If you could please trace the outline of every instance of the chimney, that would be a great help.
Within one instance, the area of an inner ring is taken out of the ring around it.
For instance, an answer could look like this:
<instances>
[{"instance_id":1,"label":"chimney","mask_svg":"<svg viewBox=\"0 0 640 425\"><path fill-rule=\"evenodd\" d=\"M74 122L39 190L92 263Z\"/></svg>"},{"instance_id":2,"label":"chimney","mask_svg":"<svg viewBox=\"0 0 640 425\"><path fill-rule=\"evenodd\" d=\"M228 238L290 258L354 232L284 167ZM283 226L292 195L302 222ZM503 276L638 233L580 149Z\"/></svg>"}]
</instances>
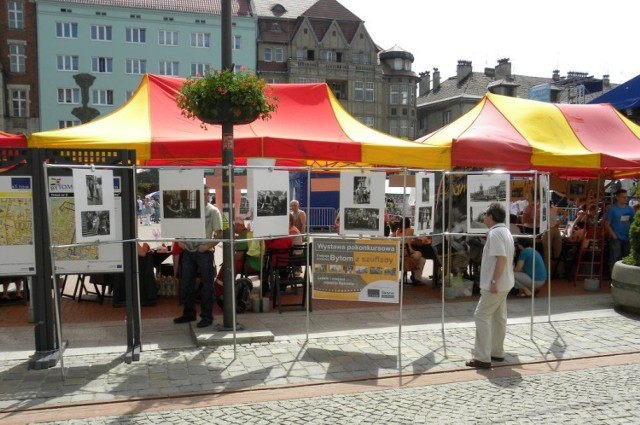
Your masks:
<instances>
[{"instance_id":1,"label":"chimney","mask_svg":"<svg viewBox=\"0 0 640 425\"><path fill-rule=\"evenodd\" d=\"M495 76L495 68L485 67L484 71L484 75L487 77L494 78Z\"/></svg>"},{"instance_id":2,"label":"chimney","mask_svg":"<svg viewBox=\"0 0 640 425\"><path fill-rule=\"evenodd\" d=\"M421 97L429 93L430 89L430 72L428 71L424 71L426 72L421 72L419 75L420 78L419 83L419 97Z\"/></svg>"},{"instance_id":3,"label":"chimney","mask_svg":"<svg viewBox=\"0 0 640 425\"><path fill-rule=\"evenodd\" d=\"M439 68L433 68L433 89L435 90L439 88L440 86L440 73L438 69Z\"/></svg>"},{"instance_id":4,"label":"chimney","mask_svg":"<svg viewBox=\"0 0 640 425\"><path fill-rule=\"evenodd\" d=\"M609 89L610 87L610 76L609 74L605 74L602 79L603 85L603 86L605 89Z\"/></svg>"},{"instance_id":5,"label":"chimney","mask_svg":"<svg viewBox=\"0 0 640 425\"><path fill-rule=\"evenodd\" d=\"M553 70L552 75L552 79L555 83L556 82L560 80L560 72L557 68L556 70Z\"/></svg>"},{"instance_id":6,"label":"chimney","mask_svg":"<svg viewBox=\"0 0 640 425\"><path fill-rule=\"evenodd\" d=\"M504 80L512 78L511 71L511 64L508 58L498 59L498 64L495 69L495 80Z\"/></svg>"},{"instance_id":7,"label":"chimney","mask_svg":"<svg viewBox=\"0 0 640 425\"><path fill-rule=\"evenodd\" d=\"M458 83L459 83L472 73L472 63L471 61L459 60L457 66L457 77Z\"/></svg>"}]
</instances>

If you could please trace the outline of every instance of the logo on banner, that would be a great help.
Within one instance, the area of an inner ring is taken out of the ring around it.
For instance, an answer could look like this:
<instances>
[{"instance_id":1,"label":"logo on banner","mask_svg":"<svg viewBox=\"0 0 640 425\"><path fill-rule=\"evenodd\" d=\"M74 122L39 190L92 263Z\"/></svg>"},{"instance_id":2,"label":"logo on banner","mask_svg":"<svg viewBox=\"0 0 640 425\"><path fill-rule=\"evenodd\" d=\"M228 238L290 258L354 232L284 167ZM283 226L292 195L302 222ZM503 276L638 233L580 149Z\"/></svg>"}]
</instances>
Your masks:
<instances>
[{"instance_id":1,"label":"logo on banner","mask_svg":"<svg viewBox=\"0 0 640 425\"><path fill-rule=\"evenodd\" d=\"M12 177L11 180L11 189L14 190L30 190L31 188L31 179L27 177Z\"/></svg>"}]
</instances>

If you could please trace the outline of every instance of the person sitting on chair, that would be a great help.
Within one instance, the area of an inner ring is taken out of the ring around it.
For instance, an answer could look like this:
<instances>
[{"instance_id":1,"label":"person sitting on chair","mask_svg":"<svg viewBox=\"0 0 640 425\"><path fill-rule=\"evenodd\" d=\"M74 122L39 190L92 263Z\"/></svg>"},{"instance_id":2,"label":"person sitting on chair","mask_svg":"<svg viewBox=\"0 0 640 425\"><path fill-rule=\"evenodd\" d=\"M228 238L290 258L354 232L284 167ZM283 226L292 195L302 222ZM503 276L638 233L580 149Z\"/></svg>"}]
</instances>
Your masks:
<instances>
[{"instance_id":1,"label":"person sitting on chair","mask_svg":"<svg viewBox=\"0 0 640 425\"><path fill-rule=\"evenodd\" d=\"M20 276L14 279L15 289L15 300L22 300L23 298L22 290L23 280ZM8 292L9 287L11 278L7 278L2 280L3 290L2 296L0 298L1 300L5 301L10 299Z\"/></svg>"}]
</instances>

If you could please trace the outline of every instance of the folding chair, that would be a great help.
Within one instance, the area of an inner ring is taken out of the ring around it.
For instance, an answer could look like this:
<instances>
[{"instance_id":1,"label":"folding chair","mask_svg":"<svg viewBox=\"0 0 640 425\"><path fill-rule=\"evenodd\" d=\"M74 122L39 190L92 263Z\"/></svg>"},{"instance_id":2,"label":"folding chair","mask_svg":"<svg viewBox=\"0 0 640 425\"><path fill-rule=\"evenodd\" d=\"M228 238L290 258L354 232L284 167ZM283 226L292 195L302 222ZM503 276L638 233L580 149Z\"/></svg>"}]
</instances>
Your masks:
<instances>
[{"instance_id":1,"label":"folding chair","mask_svg":"<svg viewBox=\"0 0 640 425\"><path fill-rule=\"evenodd\" d=\"M282 311L282 307L299 306L304 309L306 305L307 294L311 284L307 285L307 275L310 265L307 256L308 245L304 244L285 249L274 249L269 251L270 261L270 276L273 284L272 288L273 300L273 308L277 307L280 314ZM282 293L288 287L296 288L301 285L303 289L300 302L282 304ZM302 276L297 275L296 270L304 267L304 272ZM311 300L309 306L309 310L312 311Z\"/></svg>"}]
</instances>

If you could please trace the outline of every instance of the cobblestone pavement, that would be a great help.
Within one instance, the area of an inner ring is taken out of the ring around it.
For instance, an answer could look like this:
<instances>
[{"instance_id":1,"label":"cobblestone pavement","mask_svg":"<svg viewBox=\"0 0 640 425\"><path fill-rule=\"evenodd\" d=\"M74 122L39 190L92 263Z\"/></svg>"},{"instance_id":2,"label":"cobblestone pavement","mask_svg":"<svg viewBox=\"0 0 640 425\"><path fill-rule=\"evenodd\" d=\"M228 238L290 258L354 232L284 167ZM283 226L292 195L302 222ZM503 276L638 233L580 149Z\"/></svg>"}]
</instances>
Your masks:
<instances>
[{"instance_id":1,"label":"cobblestone pavement","mask_svg":"<svg viewBox=\"0 0 640 425\"><path fill-rule=\"evenodd\" d=\"M27 370L27 360L6 360L0 366L0 422L21 424L19 412L30 409L55 408L69 404L104 403L153 397L178 398L187 394L214 394L295 386L323 385L329 382L352 381L401 375L417 376L461 369L470 355L475 331L473 324L467 323L441 331L437 328L403 332L400 346L397 333L346 334L312 339L280 339L271 343L239 345L235 360L233 346L169 349L142 352L140 361L128 364L108 353L65 356L66 379L62 381L60 367L44 370ZM183 411L172 410L114 419L99 413L105 423L240 423L298 423L302 414L310 416L309 423L415 423L437 421L445 423L638 423L638 372L636 364L530 377L497 378L486 382L450 384L427 388L404 388L373 393L263 403L253 406L242 405ZM568 320L535 323L533 340L528 323L509 324L506 343L506 364L513 365L611 354L640 352L640 335L637 316L626 316L611 312L605 315L588 314ZM91 407L87 406L82 416L91 415ZM611 416L618 419L607 422L600 419ZM97 423L94 418L79 423Z\"/></svg>"},{"instance_id":2,"label":"cobblestone pavement","mask_svg":"<svg viewBox=\"0 0 640 425\"><path fill-rule=\"evenodd\" d=\"M155 424L159 423L220 424L433 424L634 424L640 423L640 365L627 365L523 377L515 376L488 380L359 393L227 406L176 410L54 423L89 424Z\"/></svg>"}]
</instances>

